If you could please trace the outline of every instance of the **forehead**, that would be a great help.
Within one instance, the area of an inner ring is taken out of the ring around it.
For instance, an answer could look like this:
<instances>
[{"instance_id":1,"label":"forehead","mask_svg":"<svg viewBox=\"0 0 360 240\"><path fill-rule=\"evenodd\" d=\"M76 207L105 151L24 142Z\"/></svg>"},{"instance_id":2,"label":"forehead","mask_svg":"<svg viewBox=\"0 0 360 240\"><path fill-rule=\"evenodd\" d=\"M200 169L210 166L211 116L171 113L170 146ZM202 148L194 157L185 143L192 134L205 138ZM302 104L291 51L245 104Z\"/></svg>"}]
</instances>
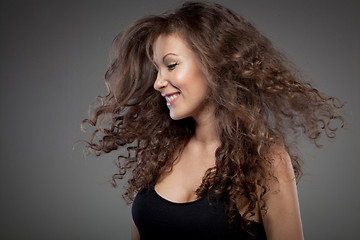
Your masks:
<instances>
[{"instance_id":1,"label":"forehead","mask_svg":"<svg viewBox=\"0 0 360 240\"><path fill-rule=\"evenodd\" d=\"M195 55L194 54L190 48L188 48L187 44L184 39L177 34L172 34L168 35L161 35L154 41L153 46L153 57L155 61L159 61L164 56L169 53L172 53L177 55L180 57L192 57Z\"/></svg>"}]
</instances>

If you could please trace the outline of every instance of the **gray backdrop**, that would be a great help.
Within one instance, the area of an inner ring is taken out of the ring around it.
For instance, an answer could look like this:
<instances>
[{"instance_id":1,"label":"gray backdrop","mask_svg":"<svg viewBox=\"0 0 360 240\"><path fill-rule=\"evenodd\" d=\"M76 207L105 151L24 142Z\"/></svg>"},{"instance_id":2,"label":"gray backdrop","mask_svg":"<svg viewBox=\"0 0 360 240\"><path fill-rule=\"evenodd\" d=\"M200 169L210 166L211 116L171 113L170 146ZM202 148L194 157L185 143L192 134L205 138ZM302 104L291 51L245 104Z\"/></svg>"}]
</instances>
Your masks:
<instances>
[{"instance_id":1,"label":"gray backdrop","mask_svg":"<svg viewBox=\"0 0 360 240\"><path fill-rule=\"evenodd\" d=\"M1 122L0 137L1 141L0 182L0 239L130 239L130 209L121 198L122 187L115 189L111 187L108 181L117 169L114 164L115 154L101 157L83 156L83 145L79 145L72 151L72 145L76 140L90 136L80 131L80 121L87 116L89 104L95 101L96 96L107 92L102 78L108 62L108 50L113 37L124 27L143 15L159 13L178 6L181 1L69 1L1 0L0 9L1 86L0 90ZM359 223L360 213L359 174L360 146L358 137L360 133L359 81L360 71L360 1L245 1L222 1L224 5L243 15L252 22L297 64L319 89L346 102L345 114L347 122L346 129L339 131L336 141L322 140L324 147L318 150L306 142L299 144L304 160L304 176L299 185L299 194L305 235L306 239L360 239Z\"/></svg>"}]
</instances>

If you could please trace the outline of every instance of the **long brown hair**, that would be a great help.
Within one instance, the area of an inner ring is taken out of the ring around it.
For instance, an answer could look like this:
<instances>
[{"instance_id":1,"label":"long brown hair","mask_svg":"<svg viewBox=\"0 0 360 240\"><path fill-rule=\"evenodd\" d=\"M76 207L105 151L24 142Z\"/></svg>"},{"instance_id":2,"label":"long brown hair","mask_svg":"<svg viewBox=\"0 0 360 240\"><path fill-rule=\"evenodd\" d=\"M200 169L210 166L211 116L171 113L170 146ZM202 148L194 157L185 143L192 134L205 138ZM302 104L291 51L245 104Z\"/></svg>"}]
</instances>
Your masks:
<instances>
[{"instance_id":1,"label":"long brown hair","mask_svg":"<svg viewBox=\"0 0 360 240\"><path fill-rule=\"evenodd\" d=\"M158 36L176 33L183 38L199 59L210 89L210 97L216 104L215 114L220 134L221 145L216 151L216 167L208 170L196 192L200 197L207 191L212 183L216 181L220 187L219 191L226 196L228 218L231 223L239 211L244 198L250 203L243 215L242 223L245 227L249 225L249 217L253 214L258 203L263 213L266 214L266 203L263 196L269 191L266 180L271 176L269 169L272 163L268 156L271 146L280 145L289 152L297 181L301 175L299 158L292 148L292 137L301 133L316 144L322 133L333 139L337 128L330 127L330 123L337 118L343 126L343 119L336 111L342 107L335 104L336 99L324 96L308 82L302 79L293 64L281 53L274 49L270 41L256 30L250 23L230 10L218 4L184 3L178 10L159 15L143 17L120 33L114 40L111 63L105 75L106 83L108 87L108 95L100 98L101 105L94 109L91 118L82 121L97 127L88 143L88 147L98 155L116 150L121 147L126 147L127 155L118 157L119 173L114 175L114 182L125 175L128 168L132 169L125 198L132 201L136 193L154 184L165 170L171 167L176 159L175 153L180 153L194 133L194 121L190 118L175 121L170 118L164 99L152 88L156 77L156 70L152 62L152 44Z\"/></svg>"}]
</instances>

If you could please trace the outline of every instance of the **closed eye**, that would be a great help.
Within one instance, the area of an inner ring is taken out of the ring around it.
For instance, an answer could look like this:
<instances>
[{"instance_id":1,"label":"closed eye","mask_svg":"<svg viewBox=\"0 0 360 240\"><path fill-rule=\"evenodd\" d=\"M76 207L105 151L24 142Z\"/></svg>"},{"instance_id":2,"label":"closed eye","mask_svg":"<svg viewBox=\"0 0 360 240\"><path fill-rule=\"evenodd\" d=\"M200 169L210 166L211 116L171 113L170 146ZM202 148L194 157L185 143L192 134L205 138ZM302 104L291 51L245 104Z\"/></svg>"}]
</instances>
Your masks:
<instances>
[{"instance_id":1,"label":"closed eye","mask_svg":"<svg viewBox=\"0 0 360 240\"><path fill-rule=\"evenodd\" d=\"M169 70L174 70L175 68L178 64L177 62L172 64L171 64L167 66Z\"/></svg>"}]
</instances>

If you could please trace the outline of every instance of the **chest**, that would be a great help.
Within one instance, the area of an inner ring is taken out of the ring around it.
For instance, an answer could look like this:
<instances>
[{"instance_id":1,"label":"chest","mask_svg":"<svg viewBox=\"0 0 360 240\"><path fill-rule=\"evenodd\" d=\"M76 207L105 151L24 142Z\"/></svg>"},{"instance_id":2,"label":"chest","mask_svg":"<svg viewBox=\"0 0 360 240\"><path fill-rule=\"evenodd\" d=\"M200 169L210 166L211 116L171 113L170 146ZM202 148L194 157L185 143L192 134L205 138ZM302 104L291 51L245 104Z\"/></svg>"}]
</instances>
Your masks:
<instances>
[{"instance_id":1,"label":"chest","mask_svg":"<svg viewBox=\"0 0 360 240\"><path fill-rule=\"evenodd\" d=\"M241 229L239 223L240 219L237 219L236 224L232 226L228 225L226 217L226 206L221 196L219 196L218 200L211 205L209 204L208 199L209 192L202 197L192 202L182 203L175 203L164 199L155 192L153 187L138 194L136 197L132 207L132 213L134 221L140 233L141 239L249 239L247 233ZM256 225L256 227L262 227Z\"/></svg>"},{"instance_id":2,"label":"chest","mask_svg":"<svg viewBox=\"0 0 360 240\"><path fill-rule=\"evenodd\" d=\"M196 200L198 197L195 192L197 188L201 185L203 178L205 175L207 170L215 166L215 152L195 152L187 150L182 153L175 162L171 169L163 173L160 178L157 182L155 186L155 191L162 197L172 202L178 203L182 203L189 202Z\"/></svg>"}]
</instances>

